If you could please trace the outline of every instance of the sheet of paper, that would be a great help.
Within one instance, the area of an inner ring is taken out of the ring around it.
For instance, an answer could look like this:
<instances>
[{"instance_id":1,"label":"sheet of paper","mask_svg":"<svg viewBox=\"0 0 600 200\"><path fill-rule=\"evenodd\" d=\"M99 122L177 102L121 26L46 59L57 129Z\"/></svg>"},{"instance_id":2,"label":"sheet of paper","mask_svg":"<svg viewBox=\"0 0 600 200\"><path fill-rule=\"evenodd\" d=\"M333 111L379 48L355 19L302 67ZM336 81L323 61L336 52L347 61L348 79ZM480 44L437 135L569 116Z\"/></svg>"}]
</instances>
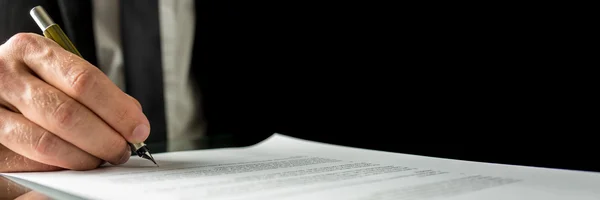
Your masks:
<instances>
[{"instance_id":1,"label":"sheet of paper","mask_svg":"<svg viewBox=\"0 0 600 200\"><path fill-rule=\"evenodd\" d=\"M470 162L350 148L301 140L282 135L277 134L252 147L164 153L154 155L161 167L155 167L149 161L133 158L127 164L120 166L107 165L99 169L85 172L67 171L40 173L11 173L6 175L33 182L87 199L276 199L342 199L361 200L436 199L469 200L500 200L513 199L534 200L583 199L596 200L600 199L600 173L560 170Z\"/></svg>"}]
</instances>

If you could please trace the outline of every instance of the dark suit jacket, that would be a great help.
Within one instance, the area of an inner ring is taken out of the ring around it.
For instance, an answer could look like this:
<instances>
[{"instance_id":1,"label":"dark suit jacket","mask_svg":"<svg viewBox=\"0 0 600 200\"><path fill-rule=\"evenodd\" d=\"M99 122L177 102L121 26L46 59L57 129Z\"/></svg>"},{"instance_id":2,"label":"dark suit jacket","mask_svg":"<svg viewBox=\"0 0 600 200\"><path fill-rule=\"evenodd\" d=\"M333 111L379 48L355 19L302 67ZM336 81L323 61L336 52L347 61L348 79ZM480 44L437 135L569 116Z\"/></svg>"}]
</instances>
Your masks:
<instances>
[{"instance_id":1,"label":"dark suit jacket","mask_svg":"<svg viewBox=\"0 0 600 200\"><path fill-rule=\"evenodd\" d=\"M485 17L469 17L459 10L404 5L399 7L350 3L315 2L207 0L196 2L197 25L191 75L198 81L203 97L202 101L212 147L240 146L253 144L276 132L313 140L351 146L406 153L481 161L600 171L597 143L591 137L599 133L579 128L590 121L566 109L552 82L537 82L536 70L522 65L512 55L523 53L523 41L495 27L503 24L488 21ZM95 54L88 26L72 16L78 1L58 0L0 0L0 42L19 32L40 32L28 15L28 10L35 5L43 5L54 16L61 16L57 21L64 27L84 56L94 64Z\"/></svg>"}]
</instances>

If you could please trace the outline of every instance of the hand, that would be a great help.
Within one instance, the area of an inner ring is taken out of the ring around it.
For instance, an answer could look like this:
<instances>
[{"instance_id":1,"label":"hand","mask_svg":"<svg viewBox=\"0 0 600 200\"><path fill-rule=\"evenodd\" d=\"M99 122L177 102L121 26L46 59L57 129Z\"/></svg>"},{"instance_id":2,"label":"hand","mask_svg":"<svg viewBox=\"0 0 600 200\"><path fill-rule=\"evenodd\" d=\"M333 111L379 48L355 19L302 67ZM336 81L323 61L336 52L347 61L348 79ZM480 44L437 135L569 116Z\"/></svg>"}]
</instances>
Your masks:
<instances>
[{"instance_id":1,"label":"hand","mask_svg":"<svg viewBox=\"0 0 600 200\"><path fill-rule=\"evenodd\" d=\"M0 200L9 199L18 199L41 200L48 200L51 199L47 196L36 191L32 191L32 190L17 184L5 178L0 176Z\"/></svg>"},{"instance_id":2,"label":"hand","mask_svg":"<svg viewBox=\"0 0 600 200\"><path fill-rule=\"evenodd\" d=\"M62 169L83 170L95 169L105 161L115 165L125 163L131 155L127 142L142 142L148 137L150 130L149 121L143 113L140 104L133 98L123 92L106 77L99 69L83 59L65 50L53 41L36 34L21 33L13 36L5 43L0 46L0 161L1 159L0 172L33 171L42 171Z\"/></svg>"}]
</instances>

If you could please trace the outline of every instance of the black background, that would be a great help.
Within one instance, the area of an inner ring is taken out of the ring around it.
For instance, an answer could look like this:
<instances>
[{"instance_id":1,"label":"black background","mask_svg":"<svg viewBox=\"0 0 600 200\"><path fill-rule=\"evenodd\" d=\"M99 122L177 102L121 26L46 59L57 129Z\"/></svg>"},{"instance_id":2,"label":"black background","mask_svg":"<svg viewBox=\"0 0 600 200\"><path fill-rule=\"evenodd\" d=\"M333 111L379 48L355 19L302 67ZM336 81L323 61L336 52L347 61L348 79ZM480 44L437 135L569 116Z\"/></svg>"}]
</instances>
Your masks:
<instances>
[{"instance_id":1,"label":"black background","mask_svg":"<svg viewBox=\"0 0 600 200\"><path fill-rule=\"evenodd\" d=\"M504 4L403 3L395 4L370 2L294 1L205 1L196 8L205 14L199 21L200 40L196 56L203 56L203 61L195 65L199 74L210 134L232 134L238 146L253 144L277 132L301 138L342 145L413 154L500 163L600 171L594 132L586 128L594 123L588 114L587 93L581 93L555 57L550 54L558 44L542 25L553 20L537 17L535 6Z\"/></svg>"},{"instance_id":2,"label":"black background","mask_svg":"<svg viewBox=\"0 0 600 200\"><path fill-rule=\"evenodd\" d=\"M193 77L198 80L202 94L202 102L210 136L215 139L212 148L251 145L264 139L275 132L306 139L342 145L412 154L501 163L600 171L597 146L596 107L592 97L595 91L580 89L593 84L593 79L586 79L586 73L571 68L577 67L577 61L562 53L573 50L564 46L575 38L561 34L570 31L569 26L558 26L573 22L564 19L562 9L549 9L542 4L528 5L520 3L456 3L422 2L395 3L371 1L260 1L205 0L196 2L196 32L193 71ZM24 13L24 19L0 18L2 27L26 26L31 30L38 30L24 11L3 8L5 16L13 16L12 12ZM51 12L55 12L54 1L31 0L22 4L43 4ZM12 35L1 31L3 41ZM9 5L9 1L0 1L0 7Z\"/></svg>"}]
</instances>

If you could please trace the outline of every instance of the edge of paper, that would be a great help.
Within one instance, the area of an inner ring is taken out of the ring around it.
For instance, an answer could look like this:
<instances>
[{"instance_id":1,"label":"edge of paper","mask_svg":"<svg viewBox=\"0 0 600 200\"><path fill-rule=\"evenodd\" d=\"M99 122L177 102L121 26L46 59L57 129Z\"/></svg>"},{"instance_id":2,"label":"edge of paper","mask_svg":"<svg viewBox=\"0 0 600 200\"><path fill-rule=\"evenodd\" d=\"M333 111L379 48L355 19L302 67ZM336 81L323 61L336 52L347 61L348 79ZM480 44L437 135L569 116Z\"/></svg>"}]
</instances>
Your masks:
<instances>
[{"instance_id":1,"label":"edge of paper","mask_svg":"<svg viewBox=\"0 0 600 200\"><path fill-rule=\"evenodd\" d=\"M548 170L561 171L571 173L579 173L596 175L600 176L600 172L595 171L591 171L572 169L557 168L537 166L521 165L515 164L511 164L492 162L477 161L471 160L466 160L450 158L430 156L416 154L412 154L396 152L378 150L354 147L328 143L316 141L308 140L286 135L278 133L275 133L258 143L243 148L249 148L261 146L263 144L267 143L272 140L280 139L291 140L295 140L299 142L311 143L325 146L346 148L351 149L381 153L407 156L424 158L428 158L469 163L475 163L480 164L502 166L524 168L537 169Z\"/></svg>"}]
</instances>

